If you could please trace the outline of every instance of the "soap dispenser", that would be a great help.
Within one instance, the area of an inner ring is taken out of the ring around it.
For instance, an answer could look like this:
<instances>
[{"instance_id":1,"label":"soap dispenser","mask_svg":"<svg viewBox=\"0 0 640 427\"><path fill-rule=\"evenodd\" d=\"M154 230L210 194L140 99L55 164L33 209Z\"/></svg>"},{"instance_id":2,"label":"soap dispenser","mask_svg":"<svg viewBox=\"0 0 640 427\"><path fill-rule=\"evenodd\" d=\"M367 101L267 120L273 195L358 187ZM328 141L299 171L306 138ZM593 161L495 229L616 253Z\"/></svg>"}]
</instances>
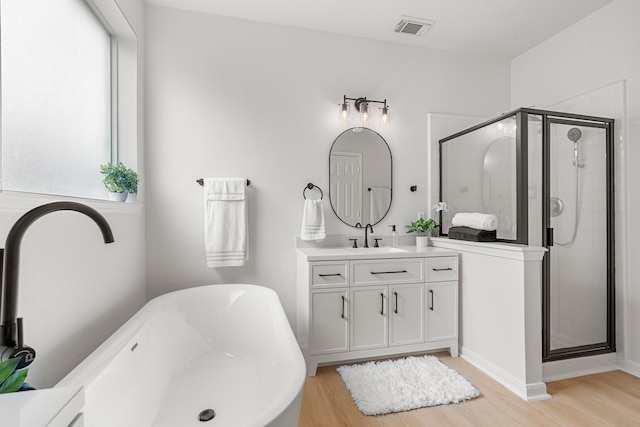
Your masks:
<instances>
[{"instance_id":1,"label":"soap dispenser","mask_svg":"<svg viewBox=\"0 0 640 427\"><path fill-rule=\"evenodd\" d=\"M396 230L396 226L394 225L390 225L391 229L392 227L391 236L391 246L393 247L397 247L398 245L398 233Z\"/></svg>"}]
</instances>

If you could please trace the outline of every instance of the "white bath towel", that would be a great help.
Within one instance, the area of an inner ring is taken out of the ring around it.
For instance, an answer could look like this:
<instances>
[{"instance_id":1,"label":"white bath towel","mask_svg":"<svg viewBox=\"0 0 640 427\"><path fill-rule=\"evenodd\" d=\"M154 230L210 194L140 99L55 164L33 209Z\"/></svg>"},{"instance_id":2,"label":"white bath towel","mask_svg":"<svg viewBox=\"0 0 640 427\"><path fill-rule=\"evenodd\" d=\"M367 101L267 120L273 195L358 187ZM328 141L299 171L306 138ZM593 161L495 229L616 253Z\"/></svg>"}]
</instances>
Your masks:
<instances>
[{"instance_id":1,"label":"white bath towel","mask_svg":"<svg viewBox=\"0 0 640 427\"><path fill-rule=\"evenodd\" d=\"M372 188L370 192L370 223L375 224L381 220L385 215L390 207L391 199L391 190L388 188Z\"/></svg>"},{"instance_id":2,"label":"white bath towel","mask_svg":"<svg viewBox=\"0 0 640 427\"><path fill-rule=\"evenodd\" d=\"M243 266L248 259L248 240L247 203L245 195L246 179L242 178L204 178L204 217L206 261L208 267Z\"/></svg>"},{"instance_id":3,"label":"white bath towel","mask_svg":"<svg viewBox=\"0 0 640 427\"><path fill-rule=\"evenodd\" d=\"M497 229L498 224L498 220L496 216L491 214L475 213L456 213L452 220L452 226L462 226L482 230L492 231Z\"/></svg>"},{"instance_id":4,"label":"white bath towel","mask_svg":"<svg viewBox=\"0 0 640 427\"><path fill-rule=\"evenodd\" d=\"M326 237L325 222L322 199L313 200L311 199L305 199L302 222L301 236L301 240L309 241L310 240L324 240Z\"/></svg>"}]
</instances>

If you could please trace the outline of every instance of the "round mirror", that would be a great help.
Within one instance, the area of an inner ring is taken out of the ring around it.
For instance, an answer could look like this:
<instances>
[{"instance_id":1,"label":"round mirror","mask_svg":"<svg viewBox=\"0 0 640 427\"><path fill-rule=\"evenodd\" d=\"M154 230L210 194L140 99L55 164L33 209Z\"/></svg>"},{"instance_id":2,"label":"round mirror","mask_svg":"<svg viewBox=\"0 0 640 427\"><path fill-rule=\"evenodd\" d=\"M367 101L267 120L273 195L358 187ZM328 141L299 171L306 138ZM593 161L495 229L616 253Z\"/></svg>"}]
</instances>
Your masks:
<instances>
[{"instance_id":1,"label":"round mirror","mask_svg":"<svg viewBox=\"0 0 640 427\"><path fill-rule=\"evenodd\" d=\"M336 138L331 148L329 161L330 201L333 210L340 220L351 226L370 224L374 225L382 220L390 209L392 197L392 157L388 144L379 134L369 128L355 127L345 131Z\"/></svg>"}]
</instances>

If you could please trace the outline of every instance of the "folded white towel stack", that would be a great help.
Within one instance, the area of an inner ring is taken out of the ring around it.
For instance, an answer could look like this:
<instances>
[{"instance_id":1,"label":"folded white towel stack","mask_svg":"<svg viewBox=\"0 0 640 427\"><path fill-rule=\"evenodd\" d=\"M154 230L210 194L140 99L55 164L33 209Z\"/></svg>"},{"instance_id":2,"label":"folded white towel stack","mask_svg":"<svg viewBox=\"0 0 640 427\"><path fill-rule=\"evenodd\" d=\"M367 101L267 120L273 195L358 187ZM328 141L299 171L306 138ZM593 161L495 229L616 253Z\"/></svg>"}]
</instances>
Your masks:
<instances>
[{"instance_id":1,"label":"folded white towel stack","mask_svg":"<svg viewBox=\"0 0 640 427\"><path fill-rule=\"evenodd\" d=\"M243 266L248 257L247 201L245 196L246 178L204 178L204 194L205 244L207 267Z\"/></svg>"},{"instance_id":2,"label":"folded white towel stack","mask_svg":"<svg viewBox=\"0 0 640 427\"><path fill-rule=\"evenodd\" d=\"M462 226L482 230L492 231L497 229L498 224L498 220L496 216L491 214L475 213L456 213L452 220L452 226Z\"/></svg>"},{"instance_id":3,"label":"folded white towel stack","mask_svg":"<svg viewBox=\"0 0 640 427\"><path fill-rule=\"evenodd\" d=\"M302 222L301 236L301 240L309 241L310 240L324 240L326 237L325 222L322 199L313 200L311 199L305 199Z\"/></svg>"}]
</instances>

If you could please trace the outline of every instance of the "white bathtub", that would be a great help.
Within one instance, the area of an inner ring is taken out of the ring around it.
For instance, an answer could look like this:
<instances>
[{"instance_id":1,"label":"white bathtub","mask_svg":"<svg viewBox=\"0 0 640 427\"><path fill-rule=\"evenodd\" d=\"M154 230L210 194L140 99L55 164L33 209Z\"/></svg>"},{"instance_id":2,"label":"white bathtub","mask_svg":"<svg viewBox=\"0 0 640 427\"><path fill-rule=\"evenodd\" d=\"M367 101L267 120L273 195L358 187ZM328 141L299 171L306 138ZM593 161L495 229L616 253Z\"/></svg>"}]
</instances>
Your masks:
<instances>
[{"instance_id":1,"label":"white bathtub","mask_svg":"<svg viewBox=\"0 0 640 427\"><path fill-rule=\"evenodd\" d=\"M106 341L61 381L57 386L83 385L85 390L84 423L86 427L132 427L159 426L184 427L297 426L306 364L275 292L267 288L253 285L212 285L168 293L149 302ZM208 422L199 421L199 414L205 409L214 409L216 416Z\"/></svg>"}]
</instances>

